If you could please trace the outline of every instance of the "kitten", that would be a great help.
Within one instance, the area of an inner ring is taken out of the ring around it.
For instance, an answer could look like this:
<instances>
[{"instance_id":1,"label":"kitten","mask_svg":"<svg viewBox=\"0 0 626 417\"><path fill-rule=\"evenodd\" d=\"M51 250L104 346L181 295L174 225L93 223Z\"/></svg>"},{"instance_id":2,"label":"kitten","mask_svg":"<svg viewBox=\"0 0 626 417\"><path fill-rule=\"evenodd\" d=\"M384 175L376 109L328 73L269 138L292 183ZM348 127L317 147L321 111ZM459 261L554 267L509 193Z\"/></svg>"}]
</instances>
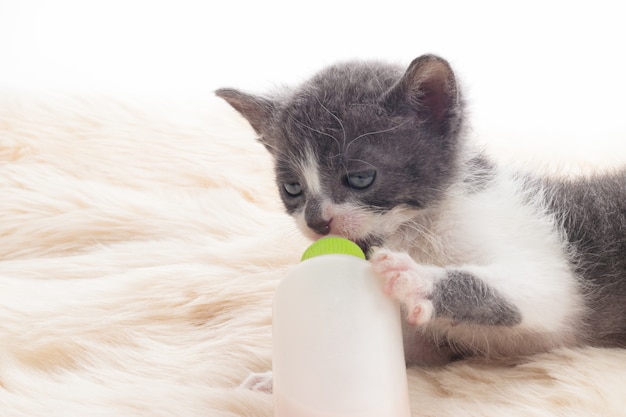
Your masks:
<instances>
[{"instance_id":1,"label":"kitten","mask_svg":"<svg viewBox=\"0 0 626 417\"><path fill-rule=\"evenodd\" d=\"M314 240L330 233L354 240L367 252L375 270L385 279L385 291L401 303L405 317L405 348L407 365L443 364L455 357L475 355L490 359L513 358L565 346L584 345L626 347L626 170L590 178L558 180L516 173L497 165L465 140L466 121L463 98L453 71L446 61L430 54L415 59L406 70L379 62L351 62L328 67L296 89L282 91L272 96L254 96L230 88L215 92L246 118L274 158L277 182L284 205L304 234Z\"/></svg>"}]
</instances>

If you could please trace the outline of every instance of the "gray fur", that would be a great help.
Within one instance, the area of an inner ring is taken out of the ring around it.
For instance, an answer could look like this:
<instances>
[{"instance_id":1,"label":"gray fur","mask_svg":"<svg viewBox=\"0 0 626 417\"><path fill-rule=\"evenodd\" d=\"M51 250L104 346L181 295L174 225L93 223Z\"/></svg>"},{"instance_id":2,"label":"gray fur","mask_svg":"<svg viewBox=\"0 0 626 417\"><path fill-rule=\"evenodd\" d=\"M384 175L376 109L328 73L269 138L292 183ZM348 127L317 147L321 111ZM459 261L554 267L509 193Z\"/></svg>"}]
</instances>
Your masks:
<instances>
[{"instance_id":1,"label":"gray fur","mask_svg":"<svg viewBox=\"0 0 626 417\"><path fill-rule=\"evenodd\" d=\"M455 323L463 322L481 325L498 326L513 326L519 324L522 318L519 310L495 290L479 279L466 272L452 270L447 272L447 277L436 283L431 297L437 317L450 319Z\"/></svg>"},{"instance_id":2,"label":"gray fur","mask_svg":"<svg viewBox=\"0 0 626 417\"><path fill-rule=\"evenodd\" d=\"M545 192L547 204L556 215L570 245L572 254L571 261L582 282L589 310L585 323L589 341L596 345L617 346L626 347L626 169L621 171L600 176L569 180L544 179L538 182Z\"/></svg>"}]
</instances>

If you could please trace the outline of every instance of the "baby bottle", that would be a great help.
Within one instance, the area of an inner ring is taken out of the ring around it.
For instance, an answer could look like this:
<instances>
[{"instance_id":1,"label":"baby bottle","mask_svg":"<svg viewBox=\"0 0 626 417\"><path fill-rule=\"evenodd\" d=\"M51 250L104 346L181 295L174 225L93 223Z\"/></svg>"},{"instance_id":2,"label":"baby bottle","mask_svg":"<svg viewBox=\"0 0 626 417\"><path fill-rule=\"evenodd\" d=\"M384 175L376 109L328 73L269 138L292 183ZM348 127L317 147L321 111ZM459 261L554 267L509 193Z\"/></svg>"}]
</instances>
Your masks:
<instances>
[{"instance_id":1,"label":"baby bottle","mask_svg":"<svg viewBox=\"0 0 626 417\"><path fill-rule=\"evenodd\" d=\"M373 271L360 248L349 240L333 236L320 239L304 252L301 263L295 266L280 283L275 295L273 310L273 367L274 417L410 417L408 390L403 348L400 311L397 303L384 294L382 280Z\"/></svg>"}]
</instances>

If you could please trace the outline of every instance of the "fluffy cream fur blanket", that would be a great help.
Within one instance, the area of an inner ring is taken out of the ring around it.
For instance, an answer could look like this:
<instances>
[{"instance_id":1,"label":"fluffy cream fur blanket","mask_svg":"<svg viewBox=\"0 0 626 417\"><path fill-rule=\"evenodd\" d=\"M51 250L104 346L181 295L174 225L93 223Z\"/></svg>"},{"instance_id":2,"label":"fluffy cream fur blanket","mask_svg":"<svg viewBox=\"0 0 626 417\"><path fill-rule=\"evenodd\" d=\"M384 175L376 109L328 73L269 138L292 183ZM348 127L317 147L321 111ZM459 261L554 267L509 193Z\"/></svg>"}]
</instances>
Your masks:
<instances>
[{"instance_id":1,"label":"fluffy cream fur blanket","mask_svg":"<svg viewBox=\"0 0 626 417\"><path fill-rule=\"evenodd\" d=\"M0 415L4 417L31 416L263 416L272 416L272 395L239 389L237 385L251 372L271 369L271 300L276 284L307 244L281 209L273 181L270 159L247 125L225 105L211 99L158 101L114 100L6 92L0 96ZM413 416L626 416L626 351L587 348L542 354L510 367L460 362L441 369L409 369Z\"/></svg>"}]
</instances>

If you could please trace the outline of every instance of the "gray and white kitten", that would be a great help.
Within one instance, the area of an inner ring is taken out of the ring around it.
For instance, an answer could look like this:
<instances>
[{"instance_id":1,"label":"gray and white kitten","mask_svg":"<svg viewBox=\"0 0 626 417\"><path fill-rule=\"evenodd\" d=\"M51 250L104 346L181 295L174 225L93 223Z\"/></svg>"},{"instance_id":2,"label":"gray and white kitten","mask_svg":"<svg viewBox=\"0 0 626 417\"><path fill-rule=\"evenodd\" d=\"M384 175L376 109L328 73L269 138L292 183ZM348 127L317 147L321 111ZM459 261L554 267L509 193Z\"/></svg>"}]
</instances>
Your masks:
<instances>
[{"instance_id":1,"label":"gray and white kitten","mask_svg":"<svg viewBox=\"0 0 626 417\"><path fill-rule=\"evenodd\" d=\"M330 233L352 239L368 252L374 268L386 280L385 291L400 302L406 315L405 346L407 364L442 364L454 357L474 355L491 359L514 358L559 347L584 345L626 347L626 169L604 176L559 180L517 173L495 164L465 140L465 106L455 75L446 60L428 54L415 59L406 70L378 62L351 62L328 67L297 88L262 97L227 88L215 92L247 119L275 160L276 179L284 205L305 235L315 239Z\"/></svg>"}]
</instances>

